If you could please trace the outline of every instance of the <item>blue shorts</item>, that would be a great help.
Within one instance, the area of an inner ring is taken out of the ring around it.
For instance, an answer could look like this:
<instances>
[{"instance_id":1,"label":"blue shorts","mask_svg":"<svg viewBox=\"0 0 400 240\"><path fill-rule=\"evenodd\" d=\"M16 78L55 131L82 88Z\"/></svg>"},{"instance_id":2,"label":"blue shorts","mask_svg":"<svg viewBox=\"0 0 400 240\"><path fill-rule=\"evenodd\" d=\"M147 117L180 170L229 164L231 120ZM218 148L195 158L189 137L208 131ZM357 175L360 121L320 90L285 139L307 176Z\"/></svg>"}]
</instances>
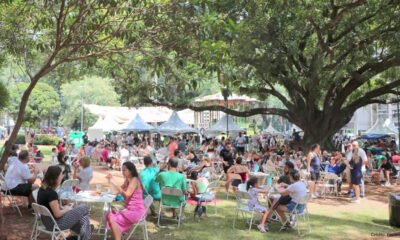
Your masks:
<instances>
[{"instance_id":1,"label":"blue shorts","mask_svg":"<svg viewBox=\"0 0 400 240\"><path fill-rule=\"evenodd\" d=\"M292 201L291 201L286 205L289 213L292 213L295 208L295 206L296 208L297 213L300 214L304 212L305 208L305 204L300 204L296 205L298 204L296 202ZM297 208L296 206L297 205Z\"/></svg>"}]
</instances>

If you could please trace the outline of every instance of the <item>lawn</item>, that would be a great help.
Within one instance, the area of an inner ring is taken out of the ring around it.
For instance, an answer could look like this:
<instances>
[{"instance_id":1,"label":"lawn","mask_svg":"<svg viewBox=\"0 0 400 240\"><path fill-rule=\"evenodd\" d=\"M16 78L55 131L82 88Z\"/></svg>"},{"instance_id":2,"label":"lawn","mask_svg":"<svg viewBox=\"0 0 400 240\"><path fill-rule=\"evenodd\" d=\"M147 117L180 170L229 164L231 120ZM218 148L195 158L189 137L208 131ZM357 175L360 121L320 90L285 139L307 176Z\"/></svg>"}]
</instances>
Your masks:
<instances>
[{"instance_id":1,"label":"lawn","mask_svg":"<svg viewBox=\"0 0 400 240\"><path fill-rule=\"evenodd\" d=\"M44 154L44 158L43 161L46 162L50 162L51 160L51 152L52 148L56 147L51 145L50 146L44 145L38 145L39 151L40 149L43 154ZM0 148L4 145L4 141L0 141Z\"/></svg>"},{"instance_id":2,"label":"lawn","mask_svg":"<svg viewBox=\"0 0 400 240\"><path fill-rule=\"evenodd\" d=\"M193 240L210 239L249 239L254 240L267 239L388 239L384 237L375 237L390 233L397 233L399 238L391 237L389 239L400 239L400 229L390 227L388 223L388 215L387 192L400 191L400 186L395 186L388 188L367 185L367 198L363 199L361 203L357 204L350 203L348 197L330 198L314 200L309 204L310 218L312 233L300 238L295 230L279 231L280 224L276 223L271 224L269 233L262 234L254 227L250 232L245 220L239 219L236 224L236 229L232 225L234 216L235 202L232 194L228 201L223 195L222 188L218 195L221 200L217 203L218 214L214 215L214 206L208 206L208 216L199 221L193 219L193 206L188 205L185 211L186 218L180 228L176 229L176 222L163 221L161 225L168 225L172 228L156 228L156 219L148 216L149 226L149 239ZM7 205L4 210L5 222L0 228L0 233L7 233L9 239L28 239L33 223L33 216L25 206L22 210L25 217L19 218ZM107 170L101 167L95 167L94 178L91 183L93 190L96 184L101 184L106 187L105 175L111 172L122 183L121 172ZM93 205L91 213L92 222L96 227L101 217L101 206ZM139 228L138 232L134 234L135 239L144 239ZM52 146L40 148L50 151ZM44 235L41 239L47 239Z\"/></svg>"}]
</instances>

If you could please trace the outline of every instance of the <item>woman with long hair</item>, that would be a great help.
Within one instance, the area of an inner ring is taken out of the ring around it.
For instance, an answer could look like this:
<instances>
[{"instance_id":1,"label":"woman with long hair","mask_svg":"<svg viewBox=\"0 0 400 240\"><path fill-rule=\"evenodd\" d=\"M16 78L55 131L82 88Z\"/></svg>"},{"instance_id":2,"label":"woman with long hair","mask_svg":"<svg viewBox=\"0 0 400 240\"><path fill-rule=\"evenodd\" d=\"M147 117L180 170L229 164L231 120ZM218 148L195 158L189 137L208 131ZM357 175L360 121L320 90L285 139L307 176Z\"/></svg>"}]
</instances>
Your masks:
<instances>
[{"instance_id":1,"label":"woman with long hair","mask_svg":"<svg viewBox=\"0 0 400 240\"><path fill-rule=\"evenodd\" d=\"M362 178L362 169L363 161L361 157L359 156L359 152L357 148L353 148L352 151L352 157L350 161L346 161L346 166L350 169L351 185L353 189L355 194L355 198L351 200L356 203L360 202L360 186Z\"/></svg>"},{"instance_id":2,"label":"woman with long hair","mask_svg":"<svg viewBox=\"0 0 400 240\"><path fill-rule=\"evenodd\" d=\"M107 221L108 225L111 229L115 240L120 240L123 233L128 232L133 224L137 223L143 215L145 213L145 209L143 201L143 190L142 185L139 178L139 175L134 164L131 162L125 162L122 166L122 173L125 180L123 186L118 186L114 181L111 174L108 175L107 178L110 184L116 192L118 194L122 195L125 200L125 207L120 211L114 212L110 212L107 216Z\"/></svg>"},{"instance_id":3,"label":"woman with long hair","mask_svg":"<svg viewBox=\"0 0 400 240\"><path fill-rule=\"evenodd\" d=\"M307 172L310 176L311 180L310 185L310 191L312 198L316 198L320 196L316 193L316 184L320 177L321 151L319 144L315 144L311 146L310 152L307 157Z\"/></svg>"},{"instance_id":4,"label":"woman with long hair","mask_svg":"<svg viewBox=\"0 0 400 240\"><path fill-rule=\"evenodd\" d=\"M91 239L91 229L89 217L89 211L88 207L84 205L80 205L74 208L73 209L73 205L69 205L65 206L61 209L59 202L59 198L57 193L55 190L60 186L63 176L61 167L56 166L50 166L47 170L43 180L42 185L38 192L37 203L44 206L49 209L61 230L65 230L70 229L76 233L80 235L81 240L87 240ZM52 220L48 217L42 216L41 219L47 230L52 231L54 224Z\"/></svg>"}]
</instances>

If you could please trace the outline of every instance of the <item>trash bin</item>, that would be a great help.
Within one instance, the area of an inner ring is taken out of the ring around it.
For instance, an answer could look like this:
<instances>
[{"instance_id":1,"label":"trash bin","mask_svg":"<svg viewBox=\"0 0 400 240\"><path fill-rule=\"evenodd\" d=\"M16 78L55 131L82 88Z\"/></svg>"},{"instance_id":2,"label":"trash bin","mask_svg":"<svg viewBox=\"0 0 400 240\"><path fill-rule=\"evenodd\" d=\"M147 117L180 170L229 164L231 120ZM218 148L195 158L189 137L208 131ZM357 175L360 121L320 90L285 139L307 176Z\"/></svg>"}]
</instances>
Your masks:
<instances>
[{"instance_id":1,"label":"trash bin","mask_svg":"<svg viewBox=\"0 0 400 240\"><path fill-rule=\"evenodd\" d=\"M392 226L396 227L400 227L400 193L389 193L389 224Z\"/></svg>"}]
</instances>

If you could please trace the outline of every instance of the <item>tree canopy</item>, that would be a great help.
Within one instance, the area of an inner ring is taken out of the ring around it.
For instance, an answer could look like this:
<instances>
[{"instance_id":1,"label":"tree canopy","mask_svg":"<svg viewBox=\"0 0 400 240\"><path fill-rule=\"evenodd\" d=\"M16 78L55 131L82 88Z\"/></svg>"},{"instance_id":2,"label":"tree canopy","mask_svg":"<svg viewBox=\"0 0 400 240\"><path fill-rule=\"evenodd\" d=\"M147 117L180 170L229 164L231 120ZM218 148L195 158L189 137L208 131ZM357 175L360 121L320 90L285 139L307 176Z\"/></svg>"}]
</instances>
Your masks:
<instances>
[{"instance_id":1,"label":"tree canopy","mask_svg":"<svg viewBox=\"0 0 400 240\"><path fill-rule=\"evenodd\" d=\"M39 82L33 91L28 103L24 117L24 125L27 127L36 127L41 121L46 120L55 116L59 114L61 105L59 97L57 93L52 86L45 83ZM21 97L27 88L29 84L22 82L24 83L19 83L10 88L10 104L7 109L7 111L11 116L16 117L18 114L18 106L19 106Z\"/></svg>"},{"instance_id":2,"label":"tree canopy","mask_svg":"<svg viewBox=\"0 0 400 240\"><path fill-rule=\"evenodd\" d=\"M330 137L346 124L358 108L374 103L385 103L391 94L397 94L400 83L400 76L387 73L400 67L400 2L391 0L303 1L252 0L250 1L194 1L186 4L186 8L195 10L194 19L187 24L198 25L195 31L187 32L185 36L191 39L191 49L176 55L181 57L174 63L177 67L195 63L202 66L201 70L215 74L219 82L233 91L244 93L256 97L262 101L271 97L281 102L281 108L264 105L242 112L220 106L212 109L225 111L242 117L257 114L271 114L283 116L304 130L306 143L326 143ZM152 103L178 107L189 107L195 110L203 110L210 107L197 107L190 104L182 104L172 101L165 102L160 95L148 94L146 99Z\"/></svg>"}]
</instances>

